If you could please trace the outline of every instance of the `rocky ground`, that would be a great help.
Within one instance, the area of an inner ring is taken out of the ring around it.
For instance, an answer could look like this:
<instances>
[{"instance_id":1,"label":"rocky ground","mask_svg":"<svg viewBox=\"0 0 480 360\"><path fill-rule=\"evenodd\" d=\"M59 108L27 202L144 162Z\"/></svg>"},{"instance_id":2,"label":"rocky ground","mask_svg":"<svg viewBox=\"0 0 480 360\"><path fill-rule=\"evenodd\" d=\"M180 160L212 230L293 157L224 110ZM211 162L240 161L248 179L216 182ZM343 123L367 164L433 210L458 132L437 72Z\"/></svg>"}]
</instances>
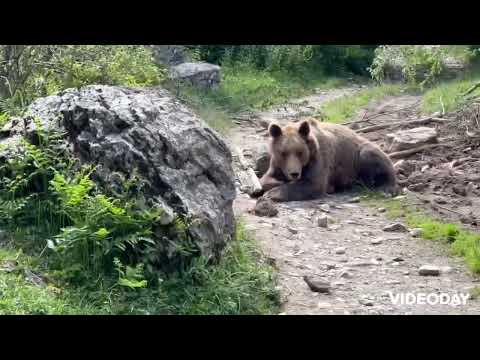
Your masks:
<instances>
[{"instance_id":1,"label":"rocky ground","mask_svg":"<svg viewBox=\"0 0 480 360\"><path fill-rule=\"evenodd\" d=\"M437 243L420 239L402 224L387 219L382 209L375 209L358 202L357 196L354 192L331 195L321 200L280 204L274 212L258 217L253 211L257 201L247 196L248 167L257 168L262 166L258 154L262 152L267 139L266 124L273 119L282 124L315 113L326 101L358 91L359 86L343 89L321 92L307 98L261 113L236 118L237 125L229 134L229 144L234 154L234 165L237 176L237 198L233 206L236 215L244 218L248 228L260 243L267 258L278 270L278 284L282 297L282 314L480 314L480 299L468 299L465 304L418 304L396 303L391 296L413 294L446 294L453 300L480 285L479 279L470 273L461 259L450 256L446 247ZM430 129L413 130L414 134L397 132L419 128L416 123L364 132L365 136L378 143L389 153L440 143L454 143L451 147L431 147L410 156L401 156L395 160L401 182L411 193L424 198L423 204L447 217L460 218L471 227L476 227L475 213L478 213L478 182L475 183L478 146L453 135L449 122L428 120L420 125ZM371 105L362 111L350 126L357 129L412 119L423 119L419 112L420 97L406 95L384 99ZM446 205L436 206L439 197L445 199ZM462 173L452 176L451 169ZM428 302L439 300L432 295ZM456 160L462 160L460 164L451 163ZM446 171L444 179L438 175Z\"/></svg>"}]
</instances>

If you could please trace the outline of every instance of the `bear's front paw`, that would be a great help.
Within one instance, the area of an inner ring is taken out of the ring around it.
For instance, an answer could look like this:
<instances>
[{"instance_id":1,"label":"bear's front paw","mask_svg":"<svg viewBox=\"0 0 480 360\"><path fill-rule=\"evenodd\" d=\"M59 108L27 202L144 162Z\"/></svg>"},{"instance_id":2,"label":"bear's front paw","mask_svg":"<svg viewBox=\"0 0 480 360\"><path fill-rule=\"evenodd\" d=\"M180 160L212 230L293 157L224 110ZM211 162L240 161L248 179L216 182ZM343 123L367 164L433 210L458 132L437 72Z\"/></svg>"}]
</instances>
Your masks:
<instances>
[{"instance_id":1,"label":"bear's front paw","mask_svg":"<svg viewBox=\"0 0 480 360\"><path fill-rule=\"evenodd\" d=\"M288 199L288 192L286 186L280 186L272 189L266 192L263 197L272 200L270 201L280 202L287 201Z\"/></svg>"}]
</instances>

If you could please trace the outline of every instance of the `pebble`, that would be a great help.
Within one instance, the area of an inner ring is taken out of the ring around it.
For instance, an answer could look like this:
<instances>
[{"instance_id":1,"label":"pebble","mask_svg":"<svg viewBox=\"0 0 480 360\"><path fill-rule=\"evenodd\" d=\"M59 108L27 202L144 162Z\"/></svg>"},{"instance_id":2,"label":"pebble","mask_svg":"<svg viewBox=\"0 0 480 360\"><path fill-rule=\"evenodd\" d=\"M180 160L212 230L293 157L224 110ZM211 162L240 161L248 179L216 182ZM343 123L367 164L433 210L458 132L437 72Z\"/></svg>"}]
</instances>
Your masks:
<instances>
[{"instance_id":1,"label":"pebble","mask_svg":"<svg viewBox=\"0 0 480 360\"><path fill-rule=\"evenodd\" d=\"M382 244L383 239L379 238L378 239L374 239L369 242L373 245L378 245Z\"/></svg>"},{"instance_id":2,"label":"pebble","mask_svg":"<svg viewBox=\"0 0 480 360\"><path fill-rule=\"evenodd\" d=\"M421 228L415 228L410 231L410 235L413 237L418 237L422 235L423 231Z\"/></svg>"},{"instance_id":3,"label":"pebble","mask_svg":"<svg viewBox=\"0 0 480 360\"><path fill-rule=\"evenodd\" d=\"M425 266L420 267L419 271L419 275L424 276L439 276L440 274L440 268L437 266L427 265L423 265Z\"/></svg>"},{"instance_id":4,"label":"pebble","mask_svg":"<svg viewBox=\"0 0 480 360\"><path fill-rule=\"evenodd\" d=\"M328 213L330 212L330 208L329 204L323 204L320 206L320 210L324 212Z\"/></svg>"},{"instance_id":5,"label":"pebble","mask_svg":"<svg viewBox=\"0 0 480 360\"><path fill-rule=\"evenodd\" d=\"M346 202L351 203L359 203L360 201L360 197L354 197L350 199Z\"/></svg>"},{"instance_id":6,"label":"pebble","mask_svg":"<svg viewBox=\"0 0 480 360\"><path fill-rule=\"evenodd\" d=\"M328 217L325 215L320 215L317 219L317 225L320 227L327 228L328 224Z\"/></svg>"},{"instance_id":7,"label":"pebble","mask_svg":"<svg viewBox=\"0 0 480 360\"><path fill-rule=\"evenodd\" d=\"M290 226L288 226L287 228L292 234L296 234L300 231L298 229Z\"/></svg>"},{"instance_id":8,"label":"pebble","mask_svg":"<svg viewBox=\"0 0 480 360\"><path fill-rule=\"evenodd\" d=\"M388 232L407 232L408 230L403 224L399 223L396 223L385 226L383 229L383 231Z\"/></svg>"},{"instance_id":9,"label":"pebble","mask_svg":"<svg viewBox=\"0 0 480 360\"><path fill-rule=\"evenodd\" d=\"M318 280L313 279L310 277L306 276L302 277L309 287L313 292L328 293L330 292L331 287L329 282Z\"/></svg>"},{"instance_id":10,"label":"pebble","mask_svg":"<svg viewBox=\"0 0 480 360\"><path fill-rule=\"evenodd\" d=\"M365 306L372 306L374 305L372 300L368 299L359 299L359 303Z\"/></svg>"},{"instance_id":11,"label":"pebble","mask_svg":"<svg viewBox=\"0 0 480 360\"><path fill-rule=\"evenodd\" d=\"M380 213L382 213L386 212L386 209L385 208L379 208L376 210Z\"/></svg>"},{"instance_id":12,"label":"pebble","mask_svg":"<svg viewBox=\"0 0 480 360\"><path fill-rule=\"evenodd\" d=\"M353 278L353 274L351 272L347 271L342 271L339 276L342 278L350 279Z\"/></svg>"},{"instance_id":13,"label":"pebble","mask_svg":"<svg viewBox=\"0 0 480 360\"><path fill-rule=\"evenodd\" d=\"M336 254L340 255L345 254L346 250L344 247L340 247L335 249L335 254Z\"/></svg>"}]
</instances>

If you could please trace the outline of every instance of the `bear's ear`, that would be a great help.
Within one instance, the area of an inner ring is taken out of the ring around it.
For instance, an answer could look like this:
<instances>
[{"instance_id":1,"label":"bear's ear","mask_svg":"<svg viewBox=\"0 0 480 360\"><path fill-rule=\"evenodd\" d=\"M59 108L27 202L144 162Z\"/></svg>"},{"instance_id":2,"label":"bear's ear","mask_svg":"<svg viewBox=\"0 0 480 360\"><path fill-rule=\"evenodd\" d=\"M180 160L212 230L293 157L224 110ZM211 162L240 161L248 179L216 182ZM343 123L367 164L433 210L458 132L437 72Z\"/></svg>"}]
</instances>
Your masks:
<instances>
[{"instance_id":1,"label":"bear's ear","mask_svg":"<svg viewBox=\"0 0 480 360\"><path fill-rule=\"evenodd\" d=\"M304 121L300 124L298 132L302 137L306 138L309 136L310 132L310 126L308 121Z\"/></svg>"},{"instance_id":2,"label":"bear's ear","mask_svg":"<svg viewBox=\"0 0 480 360\"><path fill-rule=\"evenodd\" d=\"M274 138L276 138L282 135L282 131L281 127L276 124L270 124L269 129L269 134Z\"/></svg>"}]
</instances>

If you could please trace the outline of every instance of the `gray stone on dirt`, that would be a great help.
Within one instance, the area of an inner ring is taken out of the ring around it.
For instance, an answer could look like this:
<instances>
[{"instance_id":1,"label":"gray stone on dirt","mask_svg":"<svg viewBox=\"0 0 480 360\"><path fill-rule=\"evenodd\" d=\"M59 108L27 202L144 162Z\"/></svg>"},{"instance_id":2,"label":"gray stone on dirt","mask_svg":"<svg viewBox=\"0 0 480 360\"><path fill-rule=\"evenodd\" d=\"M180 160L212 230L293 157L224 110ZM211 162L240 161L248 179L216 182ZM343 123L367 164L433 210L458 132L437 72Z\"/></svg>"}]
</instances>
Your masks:
<instances>
[{"instance_id":1,"label":"gray stone on dirt","mask_svg":"<svg viewBox=\"0 0 480 360\"><path fill-rule=\"evenodd\" d=\"M236 195L231 153L220 135L180 102L169 91L159 88L130 89L122 87L93 85L77 89L69 89L49 97L38 99L27 109L30 116L11 120L12 127L7 136L0 139L0 144L18 144L1 151L0 164L16 156L20 141L25 137L35 139L37 129L32 117L38 117L44 129L53 129L66 133L65 140L59 144L59 151L73 149L73 154L81 163L97 167L91 177L99 187L107 192L123 192L126 181L134 180L139 194L144 197L146 206L165 210L168 214L175 213L195 220L187 231L200 256L218 258L227 242L234 237L235 222L232 205ZM159 263L162 267L175 263L174 258L182 255L171 247L178 240L173 237L166 239L164 228L154 229L153 239L157 244ZM162 223L171 221L168 215Z\"/></svg>"},{"instance_id":2,"label":"gray stone on dirt","mask_svg":"<svg viewBox=\"0 0 480 360\"><path fill-rule=\"evenodd\" d=\"M394 133L387 134L386 137L387 143L389 143L389 152L393 152L411 149L424 145L429 144L435 143L439 140L437 138L438 134L436 130L432 128L426 127L419 127L411 129L405 130L401 130Z\"/></svg>"},{"instance_id":3,"label":"gray stone on dirt","mask_svg":"<svg viewBox=\"0 0 480 360\"><path fill-rule=\"evenodd\" d=\"M350 199L346 202L351 204L355 203L359 203L360 201L360 197L354 197Z\"/></svg>"},{"instance_id":4,"label":"gray stone on dirt","mask_svg":"<svg viewBox=\"0 0 480 360\"><path fill-rule=\"evenodd\" d=\"M436 197L432 200L436 203L439 204L446 204L447 202L447 200L443 197L438 197L440 196Z\"/></svg>"},{"instance_id":5,"label":"gray stone on dirt","mask_svg":"<svg viewBox=\"0 0 480 360\"><path fill-rule=\"evenodd\" d=\"M421 228L413 228L415 229L411 229L410 232L409 232L412 237L420 237L422 235L423 231Z\"/></svg>"},{"instance_id":6,"label":"gray stone on dirt","mask_svg":"<svg viewBox=\"0 0 480 360\"><path fill-rule=\"evenodd\" d=\"M291 226L287 226L288 231L293 234L297 234L299 231L298 229Z\"/></svg>"},{"instance_id":7,"label":"gray stone on dirt","mask_svg":"<svg viewBox=\"0 0 480 360\"><path fill-rule=\"evenodd\" d=\"M325 281L319 280L314 279L308 276L304 276L303 279L307 284L309 286L310 290L314 292L325 293L330 293L331 287L330 283Z\"/></svg>"},{"instance_id":8,"label":"gray stone on dirt","mask_svg":"<svg viewBox=\"0 0 480 360\"><path fill-rule=\"evenodd\" d=\"M323 204L319 206L320 210L326 213L329 213L330 212L330 208L329 204Z\"/></svg>"},{"instance_id":9,"label":"gray stone on dirt","mask_svg":"<svg viewBox=\"0 0 480 360\"><path fill-rule=\"evenodd\" d=\"M424 276L439 276L441 272L441 269L437 266L429 265L425 265L419 268L419 275Z\"/></svg>"},{"instance_id":10,"label":"gray stone on dirt","mask_svg":"<svg viewBox=\"0 0 480 360\"><path fill-rule=\"evenodd\" d=\"M360 300L359 298L359 303L362 305L370 307L374 305L373 301L371 299L365 298L361 298Z\"/></svg>"},{"instance_id":11,"label":"gray stone on dirt","mask_svg":"<svg viewBox=\"0 0 480 360\"><path fill-rule=\"evenodd\" d=\"M340 255L345 254L346 250L346 248L344 247L340 247L335 249L335 254L336 254Z\"/></svg>"},{"instance_id":12,"label":"gray stone on dirt","mask_svg":"<svg viewBox=\"0 0 480 360\"><path fill-rule=\"evenodd\" d=\"M386 232L407 232L408 230L403 224L399 223L394 223L384 227L382 230Z\"/></svg>"},{"instance_id":13,"label":"gray stone on dirt","mask_svg":"<svg viewBox=\"0 0 480 360\"><path fill-rule=\"evenodd\" d=\"M278 215L278 210L274 202L273 202L269 199L262 197L257 200L257 202L254 211L255 215L265 217L273 217L277 215Z\"/></svg>"},{"instance_id":14,"label":"gray stone on dirt","mask_svg":"<svg viewBox=\"0 0 480 360\"><path fill-rule=\"evenodd\" d=\"M376 239L372 239L370 242L370 244L374 245L378 245L382 244L383 240L382 238L378 238Z\"/></svg>"},{"instance_id":15,"label":"gray stone on dirt","mask_svg":"<svg viewBox=\"0 0 480 360\"><path fill-rule=\"evenodd\" d=\"M349 271L347 270L342 271L339 275L339 277L347 279L349 279L353 278L353 274Z\"/></svg>"},{"instance_id":16,"label":"gray stone on dirt","mask_svg":"<svg viewBox=\"0 0 480 360\"><path fill-rule=\"evenodd\" d=\"M317 219L317 224L319 227L326 228L328 227L328 217L325 215L319 215Z\"/></svg>"},{"instance_id":17,"label":"gray stone on dirt","mask_svg":"<svg viewBox=\"0 0 480 360\"><path fill-rule=\"evenodd\" d=\"M380 213L385 213L386 212L386 208L379 208L376 210Z\"/></svg>"},{"instance_id":18,"label":"gray stone on dirt","mask_svg":"<svg viewBox=\"0 0 480 360\"><path fill-rule=\"evenodd\" d=\"M173 81L192 85L196 87L207 89L214 89L218 87L221 81L221 70L220 66L203 62L186 62L170 68L169 77Z\"/></svg>"}]
</instances>

